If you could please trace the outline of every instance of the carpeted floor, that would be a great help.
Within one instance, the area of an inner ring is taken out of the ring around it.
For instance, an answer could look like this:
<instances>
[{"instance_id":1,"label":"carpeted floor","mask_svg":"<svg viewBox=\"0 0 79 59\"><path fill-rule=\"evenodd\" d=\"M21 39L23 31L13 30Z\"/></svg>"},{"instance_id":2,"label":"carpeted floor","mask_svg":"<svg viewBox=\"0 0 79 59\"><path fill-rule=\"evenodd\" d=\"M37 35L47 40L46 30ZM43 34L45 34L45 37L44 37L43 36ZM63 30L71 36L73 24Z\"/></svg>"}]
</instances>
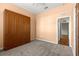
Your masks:
<instances>
[{"instance_id":1,"label":"carpeted floor","mask_svg":"<svg viewBox=\"0 0 79 59\"><path fill-rule=\"evenodd\" d=\"M11 49L7 51L4 51L0 52L0 56L72 56L73 55L72 50L70 47L65 46L51 43L43 41L37 40L33 40L32 42L18 47Z\"/></svg>"}]
</instances>

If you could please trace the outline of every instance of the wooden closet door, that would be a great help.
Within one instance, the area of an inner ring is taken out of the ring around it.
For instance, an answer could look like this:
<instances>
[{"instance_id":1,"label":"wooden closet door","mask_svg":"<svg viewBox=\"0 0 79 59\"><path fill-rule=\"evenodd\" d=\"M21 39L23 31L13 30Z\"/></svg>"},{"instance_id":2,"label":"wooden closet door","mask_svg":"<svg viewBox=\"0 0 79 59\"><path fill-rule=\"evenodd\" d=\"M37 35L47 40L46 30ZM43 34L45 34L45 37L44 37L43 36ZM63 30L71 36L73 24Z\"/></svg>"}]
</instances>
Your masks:
<instances>
[{"instance_id":1,"label":"wooden closet door","mask_svg":"<svg viewBox=\"0 0 79 59\"><path fill-rule=\"evenodd\" d=\"M7 50L18 46L26 43L30 42L30 18L26 16L20 14L7 10L5 10L4 15L4 50Z\"/></svg>"},{"instance_id":2,"label":"wooden closet door","mask_svg":"<svg viewBox=\"0 0 79 59\"><path fill-rule=\"evenodd\" d=\"M79 56L79 3L77 3L76 6L76 14L77 24L76 25L77 27L76 34L77 32L76 37L76 55Z\"/></svg>"}]
</instances>

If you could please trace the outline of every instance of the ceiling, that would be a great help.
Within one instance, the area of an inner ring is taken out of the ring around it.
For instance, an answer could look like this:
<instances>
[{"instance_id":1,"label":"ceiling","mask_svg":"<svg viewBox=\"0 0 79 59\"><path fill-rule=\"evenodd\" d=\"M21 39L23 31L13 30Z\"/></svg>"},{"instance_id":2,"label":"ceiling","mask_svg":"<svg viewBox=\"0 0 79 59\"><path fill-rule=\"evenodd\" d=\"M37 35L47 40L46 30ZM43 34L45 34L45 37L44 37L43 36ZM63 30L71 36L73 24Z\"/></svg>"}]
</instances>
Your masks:
<instances>
[{"instance_id":1,"label":"ceiling","mask_svg":"<svg viewBox=\"0 0 79 59\"><path fill-rule=\"evenodd\" d=\"M57 7L63 5L63 3L15 3L15 5L16 5L29 11L35 14L36 14L49 10L49 9Z\"/></svg>"}]
</instances>

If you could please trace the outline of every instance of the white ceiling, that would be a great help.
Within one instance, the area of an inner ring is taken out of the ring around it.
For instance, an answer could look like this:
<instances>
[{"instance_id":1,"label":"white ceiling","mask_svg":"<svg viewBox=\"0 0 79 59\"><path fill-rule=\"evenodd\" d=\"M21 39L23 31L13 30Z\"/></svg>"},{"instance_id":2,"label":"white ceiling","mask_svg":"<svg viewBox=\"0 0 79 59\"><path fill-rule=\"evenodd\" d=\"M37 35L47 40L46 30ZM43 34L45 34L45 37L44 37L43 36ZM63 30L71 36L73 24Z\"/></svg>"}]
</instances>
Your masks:
<instances>
[{"instance_id":1,"label":"white ceiling","mask_svg":"<svg viewBox=\"0 0 79 59\"><path fill-rule=\"evenodd\" d=\"M25 9L35 14L39 14L38 13L46 11L52 8L53 8L63 5L63 3L16 3L14 4Z\"/></svg>"}]
</instances>

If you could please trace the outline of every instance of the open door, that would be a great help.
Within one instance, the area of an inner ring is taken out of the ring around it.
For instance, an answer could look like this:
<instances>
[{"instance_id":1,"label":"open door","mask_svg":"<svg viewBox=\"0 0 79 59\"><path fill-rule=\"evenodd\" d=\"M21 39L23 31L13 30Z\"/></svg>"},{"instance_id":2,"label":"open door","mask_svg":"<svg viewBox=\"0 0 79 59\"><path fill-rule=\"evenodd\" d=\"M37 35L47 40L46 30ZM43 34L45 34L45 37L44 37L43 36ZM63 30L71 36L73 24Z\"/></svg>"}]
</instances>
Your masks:
<instances>
[{"instance_id":1,"label":"open door","mask_svg":"<svg viewBox=\"0 0 79 59\"><path fill-rule=\"evenodd\" d=\"M59 22L58 29L59 34L58 37L59 35L58 40L59 38L58 42L60 44L64 45L69 46L69 17L64 17L66 18L59 18L59 21L58 24Z\"/></svg>"}]
</instances>

